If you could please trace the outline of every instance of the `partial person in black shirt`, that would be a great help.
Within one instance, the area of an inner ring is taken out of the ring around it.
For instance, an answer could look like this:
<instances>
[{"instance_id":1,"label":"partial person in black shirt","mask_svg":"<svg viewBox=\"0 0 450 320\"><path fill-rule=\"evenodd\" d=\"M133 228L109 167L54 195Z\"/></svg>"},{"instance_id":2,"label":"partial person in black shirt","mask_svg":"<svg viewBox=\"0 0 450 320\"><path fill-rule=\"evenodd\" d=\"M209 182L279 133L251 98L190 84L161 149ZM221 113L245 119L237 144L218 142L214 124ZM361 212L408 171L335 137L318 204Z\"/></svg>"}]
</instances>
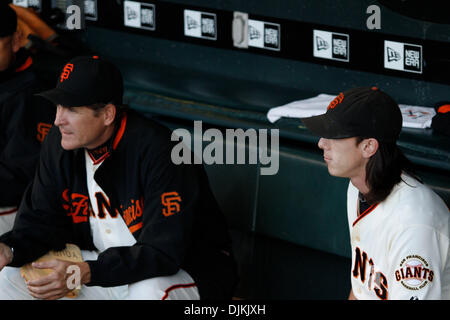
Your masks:
<instances>
[{"instance_id":1,"label":"partial person in black shirt","mask_svg":"<svg viewBox=\"0 0 450 320\"><path fill-rule=\"evenodd\" d=\"M52 124L55 112L51 104L44 99L33 94L45 89L33 71L33 60L29 52L21 47L22 39L22 33L17 28L17 16L14 10L4 3L0 7L0 235L8 231L12 228L17 209L25 189L33 177L38 160L41 144Z\"/></svg>"}]
</instances>

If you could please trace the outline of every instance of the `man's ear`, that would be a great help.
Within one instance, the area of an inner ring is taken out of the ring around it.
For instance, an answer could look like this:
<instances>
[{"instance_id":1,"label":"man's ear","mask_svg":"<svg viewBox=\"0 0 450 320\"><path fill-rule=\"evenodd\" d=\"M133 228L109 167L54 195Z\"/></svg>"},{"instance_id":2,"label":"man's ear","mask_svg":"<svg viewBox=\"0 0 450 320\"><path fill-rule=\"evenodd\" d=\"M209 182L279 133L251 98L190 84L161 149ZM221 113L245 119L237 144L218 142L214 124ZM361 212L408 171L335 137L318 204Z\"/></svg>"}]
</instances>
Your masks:
<instances>
[{"instance_id":1,"label":"man's ear","mask_svg":"<svg viewBox=\"0 0 450 320\"><path fill-rule=\"evenodd\" d=\"M111 125L114 121L116 115L117 109L116 111L116 106L113 104L110 103L106 105L103 110L104 112L104 117L105 125Z\"/></svg>"},{"instance_id":2,"label":"man's ear","mask_svg":"<svg viewBox=\"0 0 450 320\"><path fill-rule=\"evenodd\" d=\"M23 34L21 30L19 28L12 36L12 48L14 53L17 53L21 47L22 43Z\"/></svg>"},{"instance_id":3,"label":"man's ear","mask_svg":"<svg viewBox=\"0 0 450 320\"><path fill-rule=\"evenodd\" d=\"M367 138L369 139L364 139L360 144L360 146L362 154L363 157L368 159L374 155L377 151L379 147L379 143L377 139L373 138Z\"/></svg>"}]
</instances>

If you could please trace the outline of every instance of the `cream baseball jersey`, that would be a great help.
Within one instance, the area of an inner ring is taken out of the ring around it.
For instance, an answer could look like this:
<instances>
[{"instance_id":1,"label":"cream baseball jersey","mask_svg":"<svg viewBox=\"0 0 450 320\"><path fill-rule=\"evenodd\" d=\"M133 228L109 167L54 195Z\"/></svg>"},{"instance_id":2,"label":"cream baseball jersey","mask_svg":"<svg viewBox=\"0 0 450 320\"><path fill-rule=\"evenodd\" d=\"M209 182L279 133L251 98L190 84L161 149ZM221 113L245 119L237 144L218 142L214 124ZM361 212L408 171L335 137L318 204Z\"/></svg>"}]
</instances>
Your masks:
<instances>
[{"instance_id":1,"label":"cream baseball jersey","mask_svg":"<svg viewBox=\"0 0 450 320\"><path fill-rule=\"evenodd\" d=\"M351 241L352 257L351 280L353 293L357 299L405 299L409 300L436 299L450 299L450 215L449 210L443 200L429 188L406 174L402 174L402 181L394 187L390 195L382 202L371 206L361 213L359 208L358 190L350 181L347 194L347 207Z\"/></svg>"}]
</instances>

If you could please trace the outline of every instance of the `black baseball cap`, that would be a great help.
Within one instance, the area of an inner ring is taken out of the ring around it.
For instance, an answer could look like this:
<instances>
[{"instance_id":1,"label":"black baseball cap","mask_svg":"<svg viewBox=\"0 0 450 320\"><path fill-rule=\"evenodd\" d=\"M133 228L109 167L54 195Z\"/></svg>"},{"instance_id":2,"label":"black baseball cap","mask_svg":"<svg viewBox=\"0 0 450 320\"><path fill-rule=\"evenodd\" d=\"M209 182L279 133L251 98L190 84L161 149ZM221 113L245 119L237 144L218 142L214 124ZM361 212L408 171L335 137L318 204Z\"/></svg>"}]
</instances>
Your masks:
<instances>
[{"instance_id":1,"label":"black baseball cap","mask_svg":"<svg viewBox=\"0 0 450 320\"><path fill-rule=\"evenodd\" d=\"M61 105L67 107L73 107L86 106L98 103L109 103L122 104L123 88L122 76L119 70L111 63L102 59L97 56L82 56L71 59L63 68L57 82L56 88L37 94L51 101L56 105Z\"/></svg>"},{"instance_id":2,"label":"black baseball cap","mask_svg":"<svg viewBox=\"0 0 450 320\"><path fill-rule=\"evenodd\" d=\"M11 35L16 31L17 27L17 15L15 11L5 2L1 0L0 9L0 37L6 37Z\"/></svg>"},{"instance_id":3,"label":"black baseball cap","mask_svg":"<svg viewBox=\"0 0 450 320\"><path fill-rule=\"evenodd\" d=\"M376 87L363 87L359 88L354 88L341 93L330 103L325 114L301 119L305 126L314 134L327 139L337 139L353 137L374 138L378 139L379 141L394 142L398 139L402 126L402 117L400 109L397 103L387 94Z\"/></svg>"}]
</instances>

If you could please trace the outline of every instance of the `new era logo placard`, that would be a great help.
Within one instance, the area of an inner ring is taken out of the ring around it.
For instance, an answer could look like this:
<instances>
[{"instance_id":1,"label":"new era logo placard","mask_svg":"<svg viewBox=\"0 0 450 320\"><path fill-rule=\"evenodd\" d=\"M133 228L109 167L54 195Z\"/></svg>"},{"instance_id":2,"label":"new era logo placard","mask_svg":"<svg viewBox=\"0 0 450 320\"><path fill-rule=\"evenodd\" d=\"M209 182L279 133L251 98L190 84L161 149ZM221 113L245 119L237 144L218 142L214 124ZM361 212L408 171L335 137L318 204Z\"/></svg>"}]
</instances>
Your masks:
<instances>
[{"instance_id":1,"label":"new era logo placard","mask_svg":"<svg viewBox=\"0 0 450 320\"><path fill-rule=\"evenodd\" d=\"M248 46L266 49L280 51L280 25L278 24L261 21L249 19L248 22Z\"/></svg>"},{"instance_id":2,"label":"new era logo placard","mask_svg":"<svg viewBox=\"0 0 450 320\"><path fill-rule=\"evenodd\" d=\"M344 34L331 32L319 30L313 30L313 56L315 57L328 59L349 62L349 34Z\"/></svg>"},{"instance_id":3,"label":"new era logo placard","mask_svg":"<svg viewBox=\"0 0 450 320\"><path fill-rule=\"evenodd\" d=\"M411 44L399 42L390 41L384 40L384 66L386 69L390 69L408 72L422 73L423 58L422 55L422 46L418 45Z\"/></svg>"},{"instance_id":4,"label":"new era logo placard","mask_svg":"<svg viewBox=\"0 0 450 320\"><path fill-rule=\"evenodd\" d=\"M86 20L97 21L98 19L98 13L97 0L84 0L84 10L85 18Z\"/></svg>"},{"instance_id":5,"label":"new era logo placard","mask_svg":"<svg viewBox=\"0 0 450 320\"><path fill-rule=\"evenodd\" d=\"M143 3L135 1L124 1L124 25L128 27L150 30L156 30L156 24L155 15L156 17L155 9L155 5L147 3Z\"/></svg>"},{"instance_id":6,"label":"new era logo placard","mask_svg":"<svg viewBox=\"0 0 450 320\"><path fill-rule=\"evenodd\" d=\"M39 12L40 10L41 12L41 0L13 0L13 4L19 6L27 8L32 8Z\"/></svg>"},{"instance_id":7,"label":"new era logo placard","mask_svg":"<svg viewBox=\"0 0 450 320\"><path fill-rule=\"evenodd\" d=\"M217 14L184 9L184 35L189 37L193 37L213 40L217 40L217 22L216 15Z\"/></svg>"},{"instance_id":8,"label":"new era logo placard","mask_svg":"<svg viewBox=\"0 0 450 320\"><path fill-rule=\"evenodd\" d=\"M399 52L395 51L394 49L390 47L386 47L387 62L388 61L390 63L394 61L399 61L403 58L402 57Z\"/></svg>"},{"instance_id":9,"label":"new era logo placard","mask_svg":"<svg viewBox=\"0 0 450 320\"><path fill-rule=\"evenodd\" d=\"M329 42L319 36L316 36L315 38L317 51L326 50L330 47Z\"/></svg>"},{"instance_id":10,"label":"new era logo placard","mask_svg":"<svg viewBox=\"0 0 450 320\"><path fill-rule=\"evenodd\" d=\"M422 72L422 46L410 45L405 44L404 47L404 69L409 71L416 72Z\"/></svg>"}]
</instances>

